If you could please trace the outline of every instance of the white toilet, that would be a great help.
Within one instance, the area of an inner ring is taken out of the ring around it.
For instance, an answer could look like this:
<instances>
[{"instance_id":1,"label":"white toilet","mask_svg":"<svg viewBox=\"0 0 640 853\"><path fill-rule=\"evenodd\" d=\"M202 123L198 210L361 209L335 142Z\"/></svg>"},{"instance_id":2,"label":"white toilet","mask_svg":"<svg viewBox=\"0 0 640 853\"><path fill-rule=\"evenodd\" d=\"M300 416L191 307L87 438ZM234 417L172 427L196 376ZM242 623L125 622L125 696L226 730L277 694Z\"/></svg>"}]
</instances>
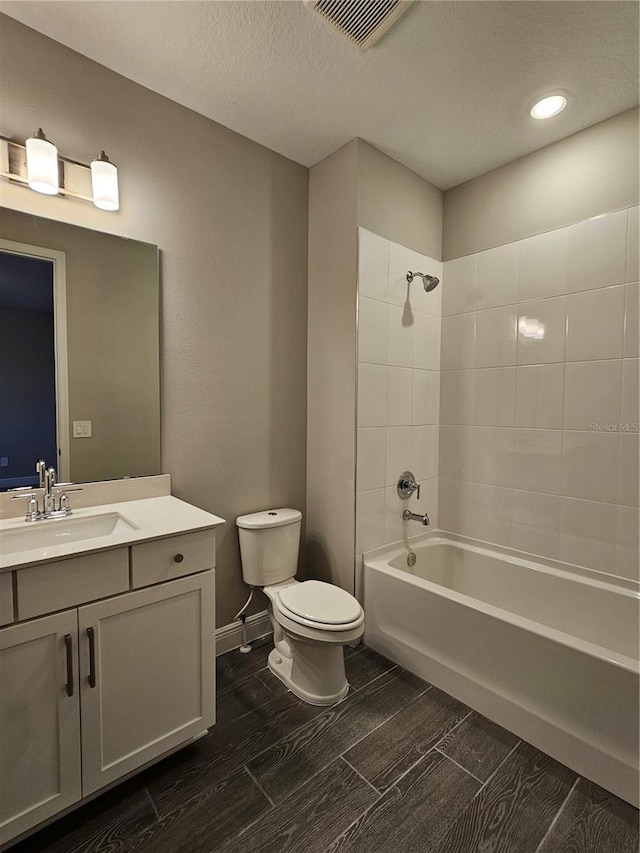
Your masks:
<instances>
[{"instance_id":1,"label":"white toilet","mask_svg":"<svg viewBox=\"0 0 640 853\"><path fill-rule=\"evenodd\" d=\"M340 701L349 692L345 672L343 646L361 637L364 631L364 612L357 600L349 593L333 585L314 580L299 582L295 580L298 556L302 514L297 510L284 508L239 516L236 521L239 531L243 577L249 586L262 588L270 601L269 612L274 632L275 647L268 657L269 669L298 697L313 705L329 705Z\"/></svg>"}]
</instances>

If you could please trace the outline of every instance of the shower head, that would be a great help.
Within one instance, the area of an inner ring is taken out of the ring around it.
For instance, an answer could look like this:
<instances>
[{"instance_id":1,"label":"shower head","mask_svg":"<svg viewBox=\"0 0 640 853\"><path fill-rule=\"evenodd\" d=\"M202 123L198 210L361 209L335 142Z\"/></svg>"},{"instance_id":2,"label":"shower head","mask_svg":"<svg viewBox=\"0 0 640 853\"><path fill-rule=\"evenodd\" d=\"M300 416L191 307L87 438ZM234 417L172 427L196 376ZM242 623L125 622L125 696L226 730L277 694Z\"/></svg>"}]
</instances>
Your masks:
<instances>
[{"instance_id":1,"label":"shower head","mask_svg":"<svg viewBox=\"0 0 640 853\"><path fill-rule=\"evenodd\" d=\"M414 277L418 276L422 279L423 285L426 292L429 292L435 289L439 283L439 278L426 274L408 271L406 275L407 282L411 283Z\"/></svg>"}]
</instances>

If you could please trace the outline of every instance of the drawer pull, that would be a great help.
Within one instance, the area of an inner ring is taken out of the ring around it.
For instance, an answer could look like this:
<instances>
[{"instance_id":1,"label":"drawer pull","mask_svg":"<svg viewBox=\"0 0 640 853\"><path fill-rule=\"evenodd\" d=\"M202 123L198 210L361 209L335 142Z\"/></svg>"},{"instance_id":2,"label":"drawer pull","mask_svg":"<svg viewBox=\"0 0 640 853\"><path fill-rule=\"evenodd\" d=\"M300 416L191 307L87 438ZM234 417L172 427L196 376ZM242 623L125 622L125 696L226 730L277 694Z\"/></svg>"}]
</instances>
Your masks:
<instances>
[{"instance_id":1,"label":"drawer pull","mask_svg":"<svg viewBox=\"0 0 640 853\"><path fill-rule=\"evenodd\" d=\"M90 626L87 630L87 634L89 641L89 669L88 682L91 689L96 687L95 653L95 630Z\"/></svg>"},{"instance_id":2,"label":"drawer pull","mask_svg":"<svg viewBox=\"0 0 640 853\"><path fill-rule=\"evenodd\" d=\"M174 556L174 562L178 563L182 563L184 559L184 555L181 553L179 553Z\"/></svg>"},{"instance_id":3,"label":"drawer pull","mask_svg":"<svg viewBox=\"0 0 640 853\"><path fill-rule=\"evenodd\" d=\"M72 639L71 634L65 634L64 639L66 654L66 690L67 696L72 697L74 693L73 664L72 647Z\"/></svg>"}]
</instances>

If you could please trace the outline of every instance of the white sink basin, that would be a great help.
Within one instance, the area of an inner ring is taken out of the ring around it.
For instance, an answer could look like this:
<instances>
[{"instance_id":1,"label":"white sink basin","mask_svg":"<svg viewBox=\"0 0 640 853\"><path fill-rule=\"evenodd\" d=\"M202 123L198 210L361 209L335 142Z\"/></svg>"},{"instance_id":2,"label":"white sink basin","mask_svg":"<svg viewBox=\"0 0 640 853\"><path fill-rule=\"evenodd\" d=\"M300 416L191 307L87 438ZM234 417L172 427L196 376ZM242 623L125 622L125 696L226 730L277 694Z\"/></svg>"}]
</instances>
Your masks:
<instances>
[{"instance_id":1,"label":"white sink basin","mask_svg":"<svg viewBox=\"0 0 640 853\"><path fill-rule=\"evenodd\" d=\"M7 555L67 544L95 538L106 537L119 533L140 529L119 513L113 512L89 516L73 517L58 520L48 519L37 521L15 530L3 531L0 537L0 553Z\"/></svg>"}]
</instances>

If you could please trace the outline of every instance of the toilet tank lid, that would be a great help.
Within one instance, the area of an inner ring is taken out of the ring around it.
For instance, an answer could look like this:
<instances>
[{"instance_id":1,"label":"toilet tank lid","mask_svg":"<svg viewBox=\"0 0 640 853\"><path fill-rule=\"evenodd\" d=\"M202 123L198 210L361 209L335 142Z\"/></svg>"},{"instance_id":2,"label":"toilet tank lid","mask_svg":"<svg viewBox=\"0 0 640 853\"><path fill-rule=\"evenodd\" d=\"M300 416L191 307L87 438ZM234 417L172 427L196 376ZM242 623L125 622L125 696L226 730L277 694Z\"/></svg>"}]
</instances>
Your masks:
<instances>
[{"instance_id":1,"label":"toilet tank lid","mask_svg":"<svg viewBox=\"0 0 640 853\"><path fill-rule=\"evenodd\" d=\"M236 524L239 528L250 529L259 529L283 526L300 521L302 517L302 513L296 509L286 508L280 508L258 512L241 516L236 519Z\"/></svg>"}]
</instances>

